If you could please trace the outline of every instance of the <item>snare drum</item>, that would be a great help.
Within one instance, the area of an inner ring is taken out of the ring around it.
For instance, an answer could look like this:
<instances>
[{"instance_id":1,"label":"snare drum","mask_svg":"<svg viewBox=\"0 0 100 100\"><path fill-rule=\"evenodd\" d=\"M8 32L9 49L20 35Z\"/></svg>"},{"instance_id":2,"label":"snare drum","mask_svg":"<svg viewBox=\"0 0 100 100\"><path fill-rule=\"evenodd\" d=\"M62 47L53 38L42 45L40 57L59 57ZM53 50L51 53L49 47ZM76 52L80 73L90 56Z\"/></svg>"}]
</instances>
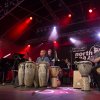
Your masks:
<instances>
[{"instance_id":1,"label":"snare drum","mask_svg":"<svg viewBox=\"0 0 100 100\"><path fill-rule=\"evenodd\" d=\"M34 82L35 69L36 67L35 63L31 61L26 61L25 64L25 75L24 82L25 86L32 86Z\"/></svg>"}]
</instances>

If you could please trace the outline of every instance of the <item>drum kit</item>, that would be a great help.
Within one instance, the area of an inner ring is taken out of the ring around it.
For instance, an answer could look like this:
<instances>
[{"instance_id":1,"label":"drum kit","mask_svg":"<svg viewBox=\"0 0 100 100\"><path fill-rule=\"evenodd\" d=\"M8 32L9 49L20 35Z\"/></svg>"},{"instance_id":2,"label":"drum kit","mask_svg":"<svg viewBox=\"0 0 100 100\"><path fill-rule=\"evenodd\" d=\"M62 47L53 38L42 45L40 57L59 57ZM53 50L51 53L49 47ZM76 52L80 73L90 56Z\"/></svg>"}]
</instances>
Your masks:
<instances>
[{"instance_id":1,"label":"drum kit","mask_svg":"<svg viewBox=\"0 0 100 100\"><path fill-rule=\"evenodd\" d=\"M60 67L56 66L53 66L49 67L49 64L45 62L43 62L36 64L35 62L31 61L25 61L27 62L20 63L18 67L18 76L19 86L23 86L24 85L26 87L30 87L34 85L34 87L47 87L49 76L49 71L51 74L51 84L53 88L57 88L58 87L58 83L57 83L59 71Z\"/></svg>"}]
</instances>

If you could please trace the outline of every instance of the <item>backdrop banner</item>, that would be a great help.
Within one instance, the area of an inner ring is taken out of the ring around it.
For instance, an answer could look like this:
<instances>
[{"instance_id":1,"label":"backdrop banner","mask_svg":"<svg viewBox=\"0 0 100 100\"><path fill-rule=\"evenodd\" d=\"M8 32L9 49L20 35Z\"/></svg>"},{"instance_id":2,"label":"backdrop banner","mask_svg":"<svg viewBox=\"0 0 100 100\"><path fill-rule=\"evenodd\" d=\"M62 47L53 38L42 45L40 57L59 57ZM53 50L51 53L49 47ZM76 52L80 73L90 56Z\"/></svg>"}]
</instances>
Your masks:
<instances>
[{"instance_id":1,"label":"backdrop banner","mask_svg":"<svg viewBox=\"0 0 100 100\"><path fill-rule=\"evenodd\" d=\"M72 54L73 62L77 60L78 59L89 60L94 54L100 50L100 43L95 43L97 44L91 44L80 47L76 47L72 48Z\"/></svg>"}]
</instances>

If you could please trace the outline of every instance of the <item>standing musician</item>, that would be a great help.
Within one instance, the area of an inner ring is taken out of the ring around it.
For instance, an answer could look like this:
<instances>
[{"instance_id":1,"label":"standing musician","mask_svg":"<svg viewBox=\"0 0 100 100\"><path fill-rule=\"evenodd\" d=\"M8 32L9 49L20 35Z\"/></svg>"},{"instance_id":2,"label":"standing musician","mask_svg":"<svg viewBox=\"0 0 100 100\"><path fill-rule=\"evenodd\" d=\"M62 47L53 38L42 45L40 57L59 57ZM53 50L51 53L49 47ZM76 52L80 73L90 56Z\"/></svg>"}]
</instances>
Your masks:
<instances>
[{"instance_id":1,"label":"standing musician","mask_svg":"<svg viewBox=\"0 0 100 100\"><path fill-rule=\"evenodd\" d=\"M43 66L39 67L38 71L39 69L38 73L39 83L40 87L46 87L48 82L49 74L49 66L46 66L46 68L44 69L45 66L44 66ZM50 66L50 61L48 57L46 55L46 51L45 50L41 50L40 53L40 57L38 57L36 61L37 65L39 63L48 63Z\"/></svg>"},{"instance_id":2,"label":"standing musician","mask_svg":"<svg viewBox=\"0 0 100 100\"><path fill-rule=\"evenodd\" d=\"M63 72L64 73L62 78L63 81L63 77L65 78L66 76L67 81L67 83L66 81L67 85L71 84L72 82L72 77L70 77L71 71L71 64L68 59L69 58L64 59L62 62L62 66ZM64 84L65 84L65 83L64 82Z\"/></svg>"},{"instance_id":3,"label":"standing musician","mask_svg":"<svg viewBox=\"0 0 100 100\"><path fill-rule=\"evenodd\" d=\"M25 59L23 57L24 55L23 54L15 53L14 52L13 58L14 60L12 69L13 75L12 83L14 86L14 88L18 87L18 67L21 62L25 62Z\"/></svg>"},{"instance_id":4,"label":"standing musician","mask_svg":"<svg viewBox=\"0 0 100 100\"><path fill-rule=\"evenodd\" d=\"M70 69L71 64L70 63L68 59L67 58L63 61L65 62L65 67L68 69Z\"/></svg>"},{"instance_id":5,"label":"standing musician","mask_svg":"<svg viewBox=\"0 0 100 100\"><path fill-rule=\"evenodd\" d=\"M53 61L52 61L54 57L51 49L49 49L47 54L47 58L48 57L50 61L50 65L53 65Z\"/></svg>"},{"instance_id":6,"label":"standing musician","mask_svg":"<svg viewBox=\"0 0 100 100\"><path fill-rule=\"evenodd\" d=\"M50 61L50 65L53 66L54 65L52 59L53 61L54 57L53 53L51 49L49 49L47 53L47 57L48 57ZM51 82L51 76L49 76L48 83L50 86Z\"/></svg>"},{"instance_id":7,"label":"standing musician","mask_svg":"<svg viewBox=\"0 0 100 100\"><path fill-rule=\"evenodd\" d=\"M48 57L46 57L46 51L45 50L41 50L40 53L40 57L37 58L36 63L46 62L50 64L50 61Z\"/></svg>"},{"instance_id":8,"label":"standing musician","mask_svg":"<svg viewBox=\"0 0 100 100\"><path fill-rule=\"evenodd\" d=\"M93 68L91 73L93 76L94 82L96 83L97 87L99 90L100 92L100 51L98 51L98 53L97 51L91 60L94 64L95 62L95 67ZM98 71L98 69L99 69L99 70Z\"/></svg>"},{"instance_id":9,"label":"standing musician","mask_svg":"<svg viewBox=\"0 0 100 100\"><path fill-rule=\"evenodd\" d=\"M0 83L2 83L3 87L5 85L6 81L7 74L9 69L9 63L6 58L2 58L0 61Z\"/></svg>"}]
</instances>

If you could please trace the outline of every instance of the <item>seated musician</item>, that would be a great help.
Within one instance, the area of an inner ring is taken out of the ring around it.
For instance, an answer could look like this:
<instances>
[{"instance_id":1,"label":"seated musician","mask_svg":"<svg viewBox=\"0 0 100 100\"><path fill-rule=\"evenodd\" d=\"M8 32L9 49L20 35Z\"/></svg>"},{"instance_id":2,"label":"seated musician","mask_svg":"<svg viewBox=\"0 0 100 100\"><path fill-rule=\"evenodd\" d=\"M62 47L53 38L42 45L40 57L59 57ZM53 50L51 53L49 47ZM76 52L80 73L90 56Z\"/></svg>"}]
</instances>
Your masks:
<instances>
[{"instance_id":1,"label":"seated musician","mask_svg":"<svg viewBox=\"0 0 100 100\"><path fill-rule=\"evenodd\" d=\"M98 68L100 68L100 51L99 51L96 53L95 54L91 60L94 64L95 62L95 67L93 69L91 73L93 75L94 81L96 84L99 91L100 91L100 75L97 71Z\"/></svg>"},{"instance_id":2,"label":"seated musician","mask_svg":"<svg viewBox=\"0 0 100 100\"><path fill-rule=\"evenodd\" d=\"M45 50L41 50L40 53L40 57L37 58L36 63L46 62L50 64L50 61L48 57L46 57L46 51Z\"/></svg>"}]
</instances>

